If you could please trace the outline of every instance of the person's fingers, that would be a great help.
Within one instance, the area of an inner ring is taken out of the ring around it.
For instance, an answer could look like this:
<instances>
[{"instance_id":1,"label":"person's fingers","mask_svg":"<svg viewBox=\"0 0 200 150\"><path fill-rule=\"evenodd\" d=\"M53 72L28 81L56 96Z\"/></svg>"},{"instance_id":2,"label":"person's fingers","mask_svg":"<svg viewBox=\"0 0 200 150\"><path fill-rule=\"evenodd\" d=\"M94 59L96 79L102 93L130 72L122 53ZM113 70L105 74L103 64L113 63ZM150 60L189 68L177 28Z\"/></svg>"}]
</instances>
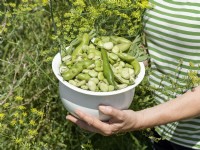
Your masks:
<instances>
[{"instance_id":1,"label":"person's fingers","mask_svg":"<svg viewBox=\"0 0 200 150\"><path fill-rule=\"evenodd\" d=\"M66 118L68 120L74 123L80 127L81 128L91 132L98 133L98 130L97 130L91 126L90 126L85 122L79 119L78 119L75 117L71 115L67 115Z\"/></svg>"},{"instance_id":2,"label":"person's fingers","mask_svg":"<svg viewBox=\"0 0 200 150\"><path fill-rule=\"evenodd\" d=\"M104 123L97 119L91 116L87 115L84 113L78 110L76 110L76 114L80 117L80 119L86 122L89 126L93 126L97 128L98 128L102 127L103 124L103 127L105 126Z\"/></svg>"},{"instance_id":3,"label":"person's fingers","mask_svg":"<svg viewBox=\"0 0 200 150\"><path fill-rule=\"evenodd\" d=\"M77 118L71 115L68 115L67 114L66 119L71 121L72 122L76 124L76 122L79 120Z\"/></svg>"},{"instance_id":4,"label":"person's fingers","mask_svg":"<svg viewBox=\"0 0 200 150\"><path fill-rule=\"evenodd\" d=\"M117 118L119 120L123 120L123 115L122 111L114 108L110 106L105 106L101 105L100 104L99 109L103 114L111 116L113 118Z\"/></svg>"},{"instance_id":5,"label":"person's fingers","mask_svg":"<svg viewBox=\"0 0 200 150\"><path fill-rule=\"evenodd\" d=\"M78 110L77 109L76 113L83 122L81 124L79 123L81 126L87 130L88 128L91 131L91 128L93 128L92 130L95 130L95 132L105 135L105 136L110 135L112 134L112 130L110 125L108 123L100 121L100 120L91 116L87 115L82 112ZM86 123L87 124L83 124L85 121Z\"/></svg>"}]
</instances>

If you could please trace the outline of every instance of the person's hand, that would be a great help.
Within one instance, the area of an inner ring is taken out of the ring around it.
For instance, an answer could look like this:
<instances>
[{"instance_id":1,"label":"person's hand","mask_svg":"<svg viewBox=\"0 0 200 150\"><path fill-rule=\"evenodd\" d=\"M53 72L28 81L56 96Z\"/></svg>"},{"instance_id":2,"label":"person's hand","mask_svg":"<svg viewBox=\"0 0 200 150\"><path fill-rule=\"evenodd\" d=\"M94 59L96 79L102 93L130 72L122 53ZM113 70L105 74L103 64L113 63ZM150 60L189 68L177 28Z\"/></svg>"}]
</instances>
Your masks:
<instances>
[{"instance_id":1,"label":"person's hand","mask_svg":"<svg viewBox=\"0 0 200 150\"><path fill-rule=\"evenodd\" d=\"M119 110L109 106L99 106L99 109L103 114L111 116L111 119L107 122L103 122L78 110L76 112L77 116L81 119L79 119L71 115L67 115L66 119L67 119L76 124L80 127L84 129L92 132L99 133L103 135L107 136L118 133L136 130L139 129L139 122L140 124L139 118L140 120L142 116L138 113L131 110Z\"/></svg>"}]
</instances>

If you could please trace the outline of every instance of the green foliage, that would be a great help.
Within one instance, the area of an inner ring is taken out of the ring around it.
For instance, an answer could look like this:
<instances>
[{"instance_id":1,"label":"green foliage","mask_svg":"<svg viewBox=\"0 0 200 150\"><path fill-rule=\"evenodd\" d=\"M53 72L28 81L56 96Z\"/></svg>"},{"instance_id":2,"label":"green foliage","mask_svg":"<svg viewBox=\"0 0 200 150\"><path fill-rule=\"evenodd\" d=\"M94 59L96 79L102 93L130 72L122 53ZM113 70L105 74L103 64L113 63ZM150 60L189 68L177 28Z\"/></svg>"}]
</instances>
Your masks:
<instances>
[{"instance_id":1,"label":"green foliage","mask_svg":"<svg viewBox=\"0 0 200 150\"><path fill-rule=\"evenodd\" d=\"M58 1L56 2L52 1L52 17L54 21L54 28L56 31L56 36L53 38L61 37L65 41L61 41L67 43L74 39L78 35L84 32L89 32L94 29L97 35L114 35L121 36L134 39L137 35L141 33L142 29L142 17L145 9L149 7L148 0L108 0L110 1L102 0L95 1L87 0L69 0L65 1Z\"/></svg>"},{"instance_id":2,"label":"green foliage","mask_svg":"<svg viewBox=\"0 0 200 150\"><path fill-rule=\"evenodd\" d=\"M148 149L149 145L148 139L141 134L141 132L137 132L115 135L108 137L86 132L73 125L65 119L67 112L59 99L58 88L58 81L54 76L51 69L51 63L53 56L57 53L62 42L68 42L75 38L80 33L89 31L95 27L99 34L105 34L105 31L114 28L108 34L124 35L132 37L141 32L141 17L140 15L131 21L130 16L131 10L137 10L142 13L146 5L146 1L134 1L133 5L128 5L132 1L121 1L121 3L115 3L119 1L95 1L67 0L53 1L51 6L47 0L37 0L33 1L23 0L2 0L0 7L0 72L0 138L0 149L9 150L13 149L26 150L32 149L37 150L55 150L59 149L76 150L84 149L82 150L104 149L109 150L122 149L134 149L139 150ZM133 109L137 110L146 107L150 100L151 102L150 91L145 89L146 81L137 90ZM103 26L103 21L110 21L104 19L109 18L113 19L111 14L113 9L113 15L122 21L124 25L118 21L114 24L109 22L108 26ZM51 25L55 23L56 34L52 34L54 30ZM125 23L129 20L130 25ZM51 14L53 9L53 19ZM104 12L105 8L109 11ZM145 101L142 100L145 96ZM123 28L120 28L122 24ZM96 21L98 19L99 23Z\"/></svg>"}]
</instances>

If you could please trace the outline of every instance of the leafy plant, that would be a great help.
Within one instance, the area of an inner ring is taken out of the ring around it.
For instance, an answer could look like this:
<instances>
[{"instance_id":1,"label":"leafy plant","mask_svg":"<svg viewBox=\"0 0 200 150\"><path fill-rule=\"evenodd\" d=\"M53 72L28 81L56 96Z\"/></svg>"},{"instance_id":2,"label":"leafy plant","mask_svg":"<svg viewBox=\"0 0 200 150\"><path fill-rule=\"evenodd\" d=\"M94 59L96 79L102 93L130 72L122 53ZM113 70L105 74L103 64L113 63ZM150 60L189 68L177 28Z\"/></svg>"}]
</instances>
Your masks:
<instances>
[{"instance_id":1,"label":"leafy plant","mask_svg":"<svg viewBox=\"0 0 200 150\"><path fill-rule=\"evenodd\" d=\"M142 29L142 19L145 9L149 7L148 0L127 0L129 1L121 0L108 0L110 1L102 0L95 1L79 0L71 1L73 0L68 0L66 1L52 2L52 13L56 31L56 37L60 37L65 40L61 42L69 42L80 34L84 32L90 32L91 30L95 30L96 34L101 36L102 35L114 35L121 36L133 39L141 33ZM55 7L59 5L59 8Z\"/></svg>"},{"instance_id":2,"label":"leafy plant","mask_svg":"<svg viewBox=\"0 0 200 150\"><path fill-rule=\"evenodd\" d=\"M68 0L52 1L52 8L50 1L44 0L37 0L33 1L23 0L2 0L0 7L0 75L0 138L0 149L8 150L13 149L25 150L30 149L39 150L44 149L44 150L67 149L71 150L82 149L105 149L109 150L122 148L120 149L148 149L149 145L148 139L138 132L115 135L111 137L104 137L100 135L86 132L66 121L65 116L67 112L64 108L60 100L58 93L58 86L57 79L55 79L51 69L51 62L53 57L59 50L60 44L69 42L73 39L80 33L89 31L95 27L99 34L105 34L105 30L110 30L101 25L97 28L98 25L95 19L103 20L100 16L104 6L109 3L109 11L107 15L112 12L111 5L115 8L119 9L123 3L118 4L114 1L96 1ZM147 106L152 97L146 98L145 106L141 103L145 97L150 93L145 87L145 81L142 86L138 87L134 107L135 110ZM147 1L136 1L139 8L135 9L143 12L144 8L142 4ZM117 24L116 29L108 34L117 34L124 33L127 27L119 32ZM141 28L137 28L137 32L128 32L135 34L126 35L132 37L140 32ZM54 22L57 28L52 27L52 11ZM139 22L135 22L131 25L137 24L141 27ZM109 139L109 145L105 142ZM125 22L122 14L121 19Z\"/></svg>"}]
</instances>

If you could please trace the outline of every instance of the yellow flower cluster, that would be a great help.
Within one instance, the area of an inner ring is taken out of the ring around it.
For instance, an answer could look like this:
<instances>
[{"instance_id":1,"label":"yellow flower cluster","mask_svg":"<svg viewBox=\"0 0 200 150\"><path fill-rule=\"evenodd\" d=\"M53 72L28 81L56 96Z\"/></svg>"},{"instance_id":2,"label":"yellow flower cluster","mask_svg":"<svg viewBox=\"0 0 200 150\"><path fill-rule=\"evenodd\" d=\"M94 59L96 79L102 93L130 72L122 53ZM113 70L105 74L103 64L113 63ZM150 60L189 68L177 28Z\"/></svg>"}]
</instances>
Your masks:
<instances>
[{"instance_id":1,"label":"yellow flower cluster","mask_svg":"<svg viewBox=\"0 0 200 150\"><path fill-rule=\"evenodd\" d=\"M15 101L22 101L23 99L24 98L20 96L16 96L15 99Z\"/></svg>"},{"instance_id":2,"label":"yellow flower cluster","mask_svg":"<svg viewBox=\"0 0 200 150\"><path fill-rule=\"evenodd\" d=\"M5 117L5 113L0 113L0 120L3 120Z\"/></svg>"},{"instance_id":3,"label":"yellow flower cluster","mask_svg":"<svg viewBox=\"0 0 200 150\"><path fill-rule=\"evenodd\" d=\"M23 143L22 142L22 138L17 138L13 141L17 144Z\"/></svg>"},{"instance_id":4,"label":"yellow flower cluster","mask_svg":"<svg viewBox=\"0 0 200 150\"><path fill-rule=\"evenodd\" d=\"M41 117L43 117L44 113L42 111L38 111L36 108L32 108L31 111L32 113L37 115Z\"/></svg>"},{"instance_id":5,"label":"yellow flower cluster","mask_svg":"<svg viewBox=\"0 0 200 150\"><path fill-rule=\"evenodd\" d=\"M33 120L32 119L29 123L30 125L35 126L36 124L37 123Z\"/></svg>"},{"instance_id":6,"label":"yellow flower cluster","mask_svg":"<svg viewBox=\"0 0 200 150\"><path fill-rule=\"evenodd\" d=\"M27 108L25 106L21 105L17 107L19 108L17 109L21 110L25 110Z\"/></svg>"},{"instance_id":7,"label":"yellow flower cluster","mask_svg":"<svg viewBox=\"0 0 200 150\"><path fill-rule=\"evenodd\" d=\"M6 102L8 103L3 104L3 108L8 108L10 105L10 103Z\"/></svg>"},{"instance_id":8,"label":"yellow flower cluster","mask_svg":"<svg viewBox=\"0 0 200 150\"><path fill-rule=\"evenodd\" d=\"M32 136L36 136L38 134L37 130L35 130L29 129L28 132L29 135Z\"/></svg>"}]
</instances>

